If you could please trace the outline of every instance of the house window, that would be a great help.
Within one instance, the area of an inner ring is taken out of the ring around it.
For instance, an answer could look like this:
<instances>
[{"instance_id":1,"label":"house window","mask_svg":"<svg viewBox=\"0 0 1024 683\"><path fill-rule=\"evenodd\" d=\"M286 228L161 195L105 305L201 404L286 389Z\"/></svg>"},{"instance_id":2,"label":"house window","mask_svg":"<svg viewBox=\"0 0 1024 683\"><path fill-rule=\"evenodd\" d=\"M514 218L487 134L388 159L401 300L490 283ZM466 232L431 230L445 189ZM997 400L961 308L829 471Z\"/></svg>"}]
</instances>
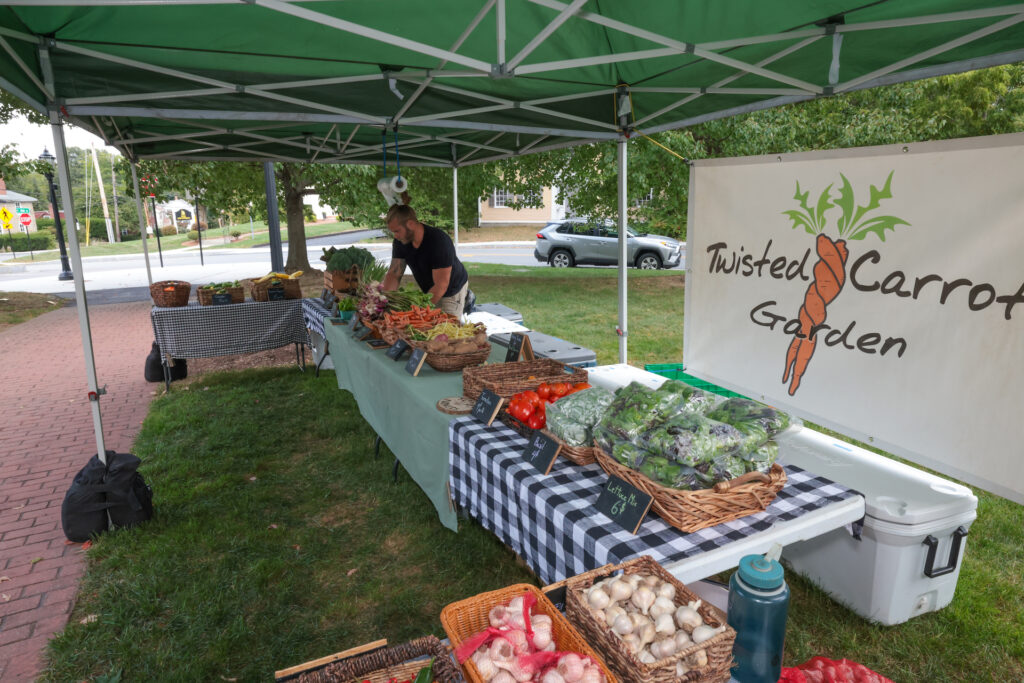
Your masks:
<instances>
[{"instance_id":1,"label":"house window","mask_svg":"<svg viewBox=\"0 0 1024 683\"><path fill-rule=\"evenodd\" d=\"M652 201L654 197L653 187L648 193L635 200L634 206L640 207L648 205Z\"/></svg>"},{"instance_id":2,"label":"house window","mask_svg":"<svg viewBox=\"0 0 1024 683\"><path fill-rule=\"evenodd\" d=\"M536 189L538 190L530 190L521 195L520 198L521 202L527 205L532 206L542 203L542 199L543 195L542 190Z\"/></svg>"},{"instance_id":3,"label":"house window","mask_svg":"<svg viewBox=\"0 0 1024 683\"><path fill-rule=\"evenodd\" d=\"M491 201L494 208L507 208L514 200L514 195L503 188L494 188Z\"/></svg>"}]
</instances>

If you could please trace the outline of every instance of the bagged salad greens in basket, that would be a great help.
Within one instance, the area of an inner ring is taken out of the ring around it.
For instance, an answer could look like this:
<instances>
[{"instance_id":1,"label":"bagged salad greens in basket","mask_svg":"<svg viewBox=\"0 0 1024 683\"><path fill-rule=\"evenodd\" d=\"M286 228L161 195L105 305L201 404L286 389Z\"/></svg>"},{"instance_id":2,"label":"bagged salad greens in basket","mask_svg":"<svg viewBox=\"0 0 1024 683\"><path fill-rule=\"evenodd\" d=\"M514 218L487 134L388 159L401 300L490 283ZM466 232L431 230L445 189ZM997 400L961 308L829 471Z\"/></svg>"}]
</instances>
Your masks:
<instances>
[{"instance_id":1,"label":"bagged salad greens in basket","mask_svg":"<svg viewBox=\"0 0 1024 683\"><path fill-rule=\"evenodd\" d=\"M721 455L736 451L744 438L740 431L729 425L709 419L696 413L683 412L665 421L656 427L639 435L639 444L647 449L664 455L685 466L694 467L703 462L708 462Z\"/></svg>"},{"instance_id":2,"label":"bagged salad greens in basket","mask_svg":"<svg viewBox=\"0 0 1024 683\"><path fill-rule=\"evenodd\" d=\"M593 439L592 429L599 421L615 397L611 392L601 387L593 387L562 397L546 409L546 428L565 442L572 446L591 446Z\"/></svg>"},{"instance_id":3,"label":"bagged salad greens in basket","mask_svg":"<svg viewBox=\"0 0 1024 683\"><path fill-rule=\"evenodd\" d=\"M637 382L632 383L617 390L614 398L594 432L603 449L610 452L613 443L620 440L635 441L643 433L668 419L687 411L703 412L713 406L714 396L678 380L669 380L656 390L652 390Z\"/></svg>"},{"instance_id":4,"label":"bagged salad greens in basket","mask_svg":"<svg viewBox=\"0 0 1024 683\"><path fill-rule=\"evenodd\" d=\"M707 413L707 417L731 425L744 435L742 449L745 451L754 450L761 444L769 440L789 427L791 422L789 415L764 404L745 398L729 398L715 407Z\"/></svg>"}]
</instances>

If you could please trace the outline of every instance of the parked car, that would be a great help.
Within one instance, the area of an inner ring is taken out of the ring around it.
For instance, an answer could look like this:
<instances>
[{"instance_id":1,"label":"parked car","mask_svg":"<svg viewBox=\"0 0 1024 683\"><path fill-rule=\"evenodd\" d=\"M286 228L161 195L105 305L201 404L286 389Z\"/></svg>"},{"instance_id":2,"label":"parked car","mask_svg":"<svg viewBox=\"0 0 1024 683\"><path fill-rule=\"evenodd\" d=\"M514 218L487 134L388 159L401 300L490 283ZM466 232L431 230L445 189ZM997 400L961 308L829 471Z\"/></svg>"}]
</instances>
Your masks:
<instances>
[{"instance_id":1,"label":"parked car","mask_svg":"<svg viewBox=\"0 0 1024 683\"><path fill-rule=\"evenodd\" d=\"M572 267L578 265L618 265L618 228L615 224L575 219L570 219L549 224L537 234L534 255L538 261L547 262L553 267ZM681 242L669 237L639 232L627 226L627 259L631 266L643 269L671 268L679 264L682 256Z\"/></svg>"}]
</instances>

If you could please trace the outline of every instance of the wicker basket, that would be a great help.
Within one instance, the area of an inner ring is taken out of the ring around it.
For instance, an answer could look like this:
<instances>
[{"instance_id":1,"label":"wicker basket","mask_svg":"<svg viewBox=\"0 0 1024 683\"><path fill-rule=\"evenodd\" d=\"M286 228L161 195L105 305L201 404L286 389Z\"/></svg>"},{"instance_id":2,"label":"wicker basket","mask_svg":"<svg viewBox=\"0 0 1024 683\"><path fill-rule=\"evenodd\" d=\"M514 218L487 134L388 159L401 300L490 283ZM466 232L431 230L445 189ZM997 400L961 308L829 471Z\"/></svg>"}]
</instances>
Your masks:
<instances>
[{"instance_id":1,"label":"wicker basket","mask_svg":"<svg viewBox=\"0 0 1024 683\"><path fill-rule=\"evenodd\" d=\"M386 683L391 679L405 680L413 678L430 661L423 656L435 658L432 669L435 680L444 683L454 683L463 680L446 647L434 636L428 636L401 645L384 648L366 654L335 662L316 670L303 673L296 678L286 678L277 680L294 680L300 683L361 683L368 680L374 683Z\"/></svg>"},{"instance_id":2,"label":"wicker basket","mask_svg":"<svg viewBox=\"0 0 1024 683\"><path fill-rule=\"evenodd\" d=\"M250 293L254 302L264 302L269 301L268 289L270 288L270 281L262 282L251 281L250 286ZM279 282L283 287L285 299L298 299L302 298L301 285L299 279L281 279Z\"/></svg>"},{"instance_id":3,"label":"wicker basket","mask_svg":"<svg viewBox=\"0 0 1024 683\"><path fill-rule=\"evenodd\" d=\"M435 353L427 352L426 363L439 372L452 372L459 371L472 366L478 366L488 358L491 352L491 345L489 342L486 347L469 352L457 353Z\"/></svg>"},{"instance_id":4,"label":"wicker basket","mask_svg":"<svg viewBox=\"0 0 1024 683\"><path fill-rule=\"evenodd\" d=\"M359 280L361 273L361 268L357 265L353 265L350 269L342 271L325 271L324 276L325 287L334 292L351 293L355 293L358 287Z\"/></svg>"},{"instance_id":5,"label":"wicker basket","mask_svg":"<svg viewBox=\"0 0 1024 683\"><path fill-rule=\"evenodd\" d=\"M504 405L499 413L499 420L504 424L521 436L529 440L535 431L509 413Z\"/></svg>"},{"instance_id":6,"label":"wicker basket","mask_svg":"<svg viewBox=\"0 0 1024 683\"><path fill-rule=\"evenodd\" d=\"M616 566L608 565L566 580L566 612L569 619L599 651L603 653L610 667L621 679L641 683L673 683L677 681L709 683L729 681L735 631L730 627L701 644L694 644L669 657L649 665L642 663L605 624L600 624L593 618L587 605L585 592L596 582L621 571L625 574L654 574L676 586L676 596L674 601L678 607L699 598L649 556L643 556ZM704 650L708 660L707 664L680 677L676 675L676 665L678 661L689 657L700 650ZM711 604L702 603L698 610L705 622L715 627L726 624L726 614Z\"/></svg>"},{"instance_id":7,"label":"wicker basket","mask_svg":"<svg viewBox=\"0 0 1024 683\"><path fill-rule=\"evenodd\" d=\"M156 307L181 307L187 305L191 289L191 284L183 281L174 281L173 280L156 282L150 285L150 293Z\"/></svg>"},{"instance_id":8,"label":"wicker basket","mask_svg":"<svg viewBox=\"0 0 1024 683\"><path fill-rule=\"evenodd\" d=\"M231 304L244 303L244 289L242 286L222 288L222 291L201 287L197 288L197 299L200 305L206 306L214 304L213 297L215 293L226 293L231 295Z\"/></svg>"},{"instance_id":9,"label":"wicker basket","mask_svg":"<svg viewBox=\"0 0 1024 683\"><path fill-rule=\"evenodd\" d=\"M551 359L538 359L529 361L495 364L465 370L463 374L463 394L474 400L478 398L484 388L489 389L498 395L507 398L527 389L535 389L540 383L565 382L574 384L587 381L587 370L566 365Z\"/></svg>"},{"instance_id":10,"label":"wicker basket","mask_svg":"<svg viewBox=\"0 0 1024 683\"><path fill-rule=\"evenodd\" d=\"M642 474L619 463L597 446L595 452L597 462L606 473L619 477L653 497L652 509L671 526L688 533L743 517L766 509L786 483L787 477L781 465L774 464L767 476L768 482L758 481L740 484L720 493L714 489L682 490L660 485Z\"/></svg>"},{"instance_id":11,"label":"wicker basket","mask_svg":"<svg viewBox=\"0 0 1024 683\"><path fill-rule=\"evenodd\" d=\"M537 587L527 584L517 584L482 594L447 605L441 612L440 620L453 646L458 647L461 643L489 626L488 613L494 606L507 603L514 598L530 592L538 599L533 612L548 615L552 620L552 632L558 651L570 651L590 656L599 664L609 683L617 683L617 679L602 659L565 617ZM466 679L472 683L482 683L483 679L472 660L468 659L461 666Z\"/></svg>"}]
</instances>

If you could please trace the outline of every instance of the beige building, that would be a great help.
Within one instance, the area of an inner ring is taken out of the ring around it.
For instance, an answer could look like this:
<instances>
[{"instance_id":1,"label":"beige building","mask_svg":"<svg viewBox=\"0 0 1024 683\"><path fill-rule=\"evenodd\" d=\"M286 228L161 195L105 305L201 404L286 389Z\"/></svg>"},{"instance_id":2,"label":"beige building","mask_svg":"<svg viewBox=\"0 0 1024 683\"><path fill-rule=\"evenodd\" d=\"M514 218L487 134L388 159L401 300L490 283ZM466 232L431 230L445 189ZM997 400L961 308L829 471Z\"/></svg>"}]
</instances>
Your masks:
<instances>
[{"instance_id":1,"label":"beige building","mask_svg":"<svg viewBox=\"0 0 1024 683\"><path fill-rule=\"evenodd\" d=\"M495 188L488 200L478 200L479 225L520 224L546 224L550 222L567 218L564 203L555 203L557 192L555 188L545 187L539 190L543 200L543 206L539 208L512 209L509 205L514 201L514 196L502 188Z\"/></svg>"},{"instance_id":2,"label":"beige building","mask_svg":"<svg viewBox=\"0 0 1024 683\"><path fill-rule=\"evenodd\" d=\"M11 232L19 232L24 233L37 231L37 227L33 205L38 199L12 191L7 189L4 180L0 177L0 208L7 208L14 216L11 220ZM22 214L30 216L30 222L27 228L19 221Z\"/></svg>"}]
</instances>

